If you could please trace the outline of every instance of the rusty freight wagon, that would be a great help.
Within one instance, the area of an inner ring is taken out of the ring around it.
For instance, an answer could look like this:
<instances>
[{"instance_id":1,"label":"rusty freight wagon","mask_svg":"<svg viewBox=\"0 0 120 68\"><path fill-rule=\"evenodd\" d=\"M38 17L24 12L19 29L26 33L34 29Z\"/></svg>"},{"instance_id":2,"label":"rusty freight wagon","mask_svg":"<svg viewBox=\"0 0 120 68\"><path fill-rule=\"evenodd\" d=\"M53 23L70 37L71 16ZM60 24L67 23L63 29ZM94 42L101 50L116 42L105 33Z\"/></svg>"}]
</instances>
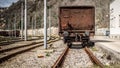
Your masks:
<instances>
[{"instance_id":1,"label":"rusty freight wagon","mask_svg":"<svg viewBox=\"0 0 120 68\"><path fill-rule=\"evenodd\" d=\"M92 6L81 6L77 7L71 6L73 7L60 7L59 10L59 35L64 37L64 42L66 43L67 41L67 43L78 41L76 42L83 41L84 41L84 38L86 38L88 42L88 40L89 36L93 36L95 32L94 25L95 27L95 8ZM86 36L88 37L83 37L86 32L87 35L87 31L89 35Z\"/></svg>"}]
</instances>

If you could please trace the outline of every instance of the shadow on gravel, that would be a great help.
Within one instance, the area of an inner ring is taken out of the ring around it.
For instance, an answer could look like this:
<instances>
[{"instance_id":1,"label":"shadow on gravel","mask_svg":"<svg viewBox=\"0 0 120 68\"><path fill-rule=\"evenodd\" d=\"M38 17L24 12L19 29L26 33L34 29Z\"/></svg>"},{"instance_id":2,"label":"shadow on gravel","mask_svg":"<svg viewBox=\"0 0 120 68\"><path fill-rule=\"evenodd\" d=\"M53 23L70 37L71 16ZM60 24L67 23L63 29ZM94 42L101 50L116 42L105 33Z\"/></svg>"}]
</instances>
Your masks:
<instances>
[{"instance_id":1,"label":"shadow on gravel","mask_svg":"<svg viewBox=\"0 0 120 68\"><path fill-rule=\"evenodd\" d=\"M113 41L101 40L91 40L91 41L96 43L97 42L113 42Z\"/></svg>"},{"instance_id":2,"label":"shadow on gravel","mask_svg":"<svg viewBox=\"0 0 120 68\"><path fill-rule=\"evenodd\" d=\"M74 49L83 49L86 45L88 47L91 48L89 47L94 47L95 46L95 42L90 41L86 44L83 45L85 45L84 47L82 46L83 44L71 44L73 45L69 48Z\"/></svg>"},{"instance_id":3,"label":"shadow on gravel","mask_svg":"<svg viewBox=\"0 0 120 68\"><path fill-rule=\"evenodd\" d=\"M83 48L81 44L71 44L73 45L69 48L74 49L82 49Z\"/></svg>"}]
</instances>

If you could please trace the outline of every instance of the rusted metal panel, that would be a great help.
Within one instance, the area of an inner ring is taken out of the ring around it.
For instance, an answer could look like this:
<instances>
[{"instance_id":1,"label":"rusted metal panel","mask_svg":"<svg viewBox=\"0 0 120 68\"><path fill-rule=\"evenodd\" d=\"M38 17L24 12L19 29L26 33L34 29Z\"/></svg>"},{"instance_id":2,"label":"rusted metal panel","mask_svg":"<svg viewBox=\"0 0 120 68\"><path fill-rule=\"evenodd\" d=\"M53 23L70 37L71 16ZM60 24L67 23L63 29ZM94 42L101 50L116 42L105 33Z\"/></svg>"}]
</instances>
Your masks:
<instances>
[{"instance_id":1,"label":"rusted metal panel","mask_svg":"<svg viewBox=\"0 0 120 68\"><path fill-rule=\"evenodd\" d=\"M61 9L61 16L60 14L61 24L62 30L66 28L67 24L64 23L68 23L70 19L70 14L69 9Z\"/></svg>"},{"instance_id":2,"label":"rusted metal panel","mask_svg":"<svg viewBox=\"0 0 120 68\"><path fill-rule=\"evenodd\" d=\"M82 9L72 9L71 12L70 16L71 14L70 23L72 25L73 29L78 30L82 30L89 29L89 27L88 27L89 23L92 23L90 21L91 17L90 19L90 14L88 14L89 10L87 8L86 10ZM86 25L87 23L88 25Z\"/></svg>"},{"instance_id":3,"label":"rusted metal panel","mask_svg":"<svg viewBox=\"0 0 120 68\"><path fill-rule=\"evenodd\" d=\"M60 23L59 21L60 28L60 32L62 32L64 30L74 30L72 31L81 30L87 30L94 31L94 15L95 15L94 11L94 7L85 6L82 6L78 7L60 7Z\"/></svg>"}]
</instances>

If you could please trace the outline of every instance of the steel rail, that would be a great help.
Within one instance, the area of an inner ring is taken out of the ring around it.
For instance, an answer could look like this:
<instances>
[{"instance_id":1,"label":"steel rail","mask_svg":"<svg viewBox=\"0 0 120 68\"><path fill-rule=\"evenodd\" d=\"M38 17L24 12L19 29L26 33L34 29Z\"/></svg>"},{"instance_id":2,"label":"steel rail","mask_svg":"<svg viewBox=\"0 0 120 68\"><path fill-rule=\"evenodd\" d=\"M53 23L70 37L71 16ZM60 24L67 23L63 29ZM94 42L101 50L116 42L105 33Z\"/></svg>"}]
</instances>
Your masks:
<instances>
[{"instance_id":1,"label":"steel rail","mask_svg":"<svg viewBox=\"0 0 120 68\"><path fill-rule=\"evenodd\" d=\"M84 47L86 48L84 49L89 56L93 62L102 68L104 68L104 66L93 54L89 49L88 47Z\"/></svg>"},{"instance_id":2,"label":"steel rail","mask_svg":"<svg viewBox=\"0 0 120 68\"><path fill-rule=\"evenodd\" d=\"M67 54L69 50L69 49L68 45L65 49L56 61L52 67L53 68L61 68L62 65Z\"/></svg>"},{"instance_id":3,"label":"steel rail","mask_svg":"<svg viewBox=\"0 0 120 68\"><path fill-rule=\"evenodd\" d=\"M8 51L19 48L25 47L38 44L43 43L43 41L38 41L40 42L32 42L32 43L19 46L9 48L3 49L0 50L0 54L4 52ZM48 40L47 44L48 43L52 41L53 43L57 38L53 38L55 39Z\"/></svg>"}]
</instances>

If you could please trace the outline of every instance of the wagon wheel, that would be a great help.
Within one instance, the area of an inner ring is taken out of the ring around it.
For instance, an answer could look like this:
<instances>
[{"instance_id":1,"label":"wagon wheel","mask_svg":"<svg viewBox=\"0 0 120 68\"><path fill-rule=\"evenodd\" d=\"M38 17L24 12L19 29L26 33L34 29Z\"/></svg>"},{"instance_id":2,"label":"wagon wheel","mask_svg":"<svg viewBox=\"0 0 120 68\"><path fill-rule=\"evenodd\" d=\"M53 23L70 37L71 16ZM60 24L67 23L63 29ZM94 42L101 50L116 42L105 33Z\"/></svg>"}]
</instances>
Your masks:
<instances>
[{"instance_id":1,"label":"wagon wheel","mask_svg":"<svg viewBox=\"0 0 120 68\"><path fill-rule=\"evenodd\" d=\"M67 45L70 49L72 45L72 43L70 42L68 42Z\"/></svg>"}]
</instances>

